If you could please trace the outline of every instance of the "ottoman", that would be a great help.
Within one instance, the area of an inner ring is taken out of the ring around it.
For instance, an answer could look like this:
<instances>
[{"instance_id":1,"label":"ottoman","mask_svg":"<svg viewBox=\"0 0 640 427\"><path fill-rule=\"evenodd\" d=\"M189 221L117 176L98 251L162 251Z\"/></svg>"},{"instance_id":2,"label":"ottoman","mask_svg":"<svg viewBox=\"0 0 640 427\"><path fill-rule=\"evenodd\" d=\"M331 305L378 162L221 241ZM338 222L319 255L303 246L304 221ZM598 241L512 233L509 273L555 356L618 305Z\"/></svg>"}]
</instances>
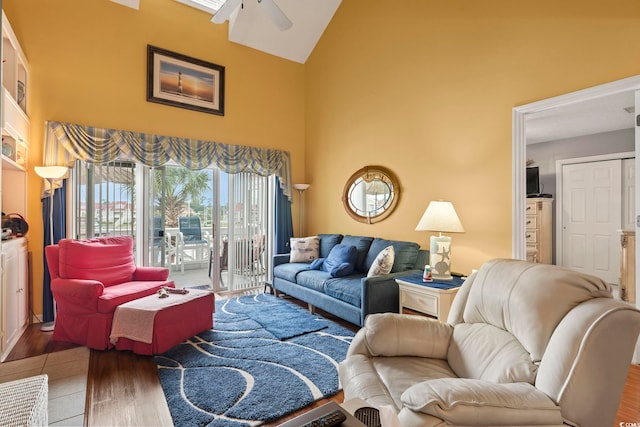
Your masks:
<instances>
[{"instance_id":1,"label":"ottoman","mask_svg":"<svg viewBox=\"0 0 640 427\"><path fill-rule=\"evenodd\" d=\"M117 350L130 350L136 354L143 355L151 355L164 353L176 345L199 333L212 328L213 324L214 296L212 292L201 290L190 290L184 294L171 293L167 298L161 298L157 295L152 295L123 304L117 307L114 314L111 336L111 340Z\"/></svg>"}]
</instances>

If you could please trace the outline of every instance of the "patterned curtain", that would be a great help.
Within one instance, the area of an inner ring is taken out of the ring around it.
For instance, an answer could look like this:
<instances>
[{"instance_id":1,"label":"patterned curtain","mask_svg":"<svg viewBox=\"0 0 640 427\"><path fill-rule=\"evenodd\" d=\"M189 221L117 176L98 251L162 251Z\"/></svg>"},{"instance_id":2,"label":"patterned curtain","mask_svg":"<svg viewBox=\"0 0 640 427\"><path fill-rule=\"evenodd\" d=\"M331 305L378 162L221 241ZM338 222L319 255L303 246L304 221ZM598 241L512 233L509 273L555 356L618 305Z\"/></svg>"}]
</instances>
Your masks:
<instances>
[{"instance_id":1,"label":"patterned curtain","mask_svg":"<svg viewBox=\"0 0 640 427\"><path fill-rule=\"evenodd\" d=\"M263 176L275 175L279 178L280 188L290 201L292 197L292 189L289 153L285 151L244 146L223 144L217 142L100 128L60 122L48 121L46 125L45 158L44 165L57 164L63 159L64 165L72 167L74 160L78 159L101 164L116 160L125 160L137 161L149 167L161 166L172 160L189 170L200 170L212 164L228 173L253 173Z\"/></svg>"}]
</instances>

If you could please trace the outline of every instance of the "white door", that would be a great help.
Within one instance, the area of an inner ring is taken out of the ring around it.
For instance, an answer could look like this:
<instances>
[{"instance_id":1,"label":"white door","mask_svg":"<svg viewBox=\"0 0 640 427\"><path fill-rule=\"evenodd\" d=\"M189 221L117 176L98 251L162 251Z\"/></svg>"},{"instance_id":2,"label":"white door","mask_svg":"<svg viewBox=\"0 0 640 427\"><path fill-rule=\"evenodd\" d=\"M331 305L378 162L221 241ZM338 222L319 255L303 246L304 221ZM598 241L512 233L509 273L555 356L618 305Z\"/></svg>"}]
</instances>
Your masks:
<instances>
[{"instance_id":1,"label":"white door","mask_svg":"<svg viewBox=\"0 0 640 427\"><path fill-rule=\"evenodd\" d=\"M562 238L562 265L585 273L595 275L611 283L619 283L620 256L619 233L622 216L622 181L621 177L622 161L618 159L604 161L563 165L562 178L562 207L563 211Z\"/></svg>"},{"instance_id":2,"label":"white door","mask_svg":"<svg viewBox=\"0 0 640 427\"><path fill-rule=\"evenodd\" d=\"M635 158L627 158L622 160L622 189L623 193L622 200L622 229L635 231L635 205L636 201L635 192Z\"/></svg>"}]
</instances>

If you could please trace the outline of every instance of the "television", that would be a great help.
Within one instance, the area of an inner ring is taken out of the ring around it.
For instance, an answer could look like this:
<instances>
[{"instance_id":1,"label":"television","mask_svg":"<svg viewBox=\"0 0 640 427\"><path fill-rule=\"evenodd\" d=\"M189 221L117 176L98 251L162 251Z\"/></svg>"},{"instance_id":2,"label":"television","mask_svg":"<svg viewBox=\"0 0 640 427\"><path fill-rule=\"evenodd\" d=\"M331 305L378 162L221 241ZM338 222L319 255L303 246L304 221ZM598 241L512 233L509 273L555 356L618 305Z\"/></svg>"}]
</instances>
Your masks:
<instances>
[{"instance_id":1,"label":"television","mask_svg":"<svg viewBox=\"0 0 640 427\"><path fill-rule=\"evenodd\" d=\"M536 195L540 193L539 168L540 167L526 167L526 195Z\"/></svg>"}]
</instances>

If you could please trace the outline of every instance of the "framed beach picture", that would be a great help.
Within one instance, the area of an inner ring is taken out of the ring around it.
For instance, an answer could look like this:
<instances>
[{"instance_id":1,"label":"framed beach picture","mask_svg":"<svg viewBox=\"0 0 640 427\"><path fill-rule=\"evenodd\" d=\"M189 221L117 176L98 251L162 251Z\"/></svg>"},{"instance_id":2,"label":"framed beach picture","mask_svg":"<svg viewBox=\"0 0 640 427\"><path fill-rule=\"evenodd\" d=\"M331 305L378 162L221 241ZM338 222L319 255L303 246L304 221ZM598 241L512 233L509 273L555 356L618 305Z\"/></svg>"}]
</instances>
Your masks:
<instances>
[{"instance_id":1,"label":"framed beach picture","mask_svg":"<svg viewBox=\"0 0 640 427\"><path fill-rule=\"evenodd\" d=\"M147 101L169 105L219 115L224 115L224 78L225 68L222 66L176 53L153 46L148 45L147 71Z\"/></svg>"}]
</instances>

